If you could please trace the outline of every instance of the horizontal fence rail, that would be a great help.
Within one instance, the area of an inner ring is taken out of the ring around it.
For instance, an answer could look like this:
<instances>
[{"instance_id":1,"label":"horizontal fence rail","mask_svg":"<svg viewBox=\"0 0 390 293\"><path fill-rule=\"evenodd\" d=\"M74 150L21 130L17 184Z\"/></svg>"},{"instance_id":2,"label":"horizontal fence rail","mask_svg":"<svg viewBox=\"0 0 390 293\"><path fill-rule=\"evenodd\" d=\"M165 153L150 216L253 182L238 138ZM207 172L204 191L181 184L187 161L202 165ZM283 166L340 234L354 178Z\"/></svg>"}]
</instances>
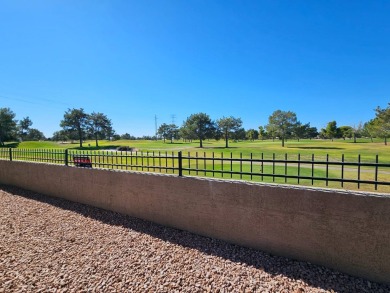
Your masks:
<instances>
[{"instance_id":1,"label":"horizontal fence rail","mask_svg":"<svg viewBox=\"0 0 390 293\"><path fill-rule=\"evenodd\" d=\"M246 154L244 157L242 153L237 155L222 153L194 153L150 151L112 151L108 150L102 151L59 149L22 149L0 148L0 159L19 161L27 161L60 164L70 166L102 168L136 171L154 172L174 174L181 176L189 175L233 179L238 179L252 181L281 183L336 187L334 183L340 184L342 188L357 189L345 184L354 184L359 190L363 184L370 186L377 190L379 186L390 186L390 163L380 163L377 154L370 162L358 155L356 161L347 161L343 154L338 160L328 155L322 157L294 155L285 154L282 156L269 153L266 157L263 153L258 155Z\"/></svg>"}]
</instances>

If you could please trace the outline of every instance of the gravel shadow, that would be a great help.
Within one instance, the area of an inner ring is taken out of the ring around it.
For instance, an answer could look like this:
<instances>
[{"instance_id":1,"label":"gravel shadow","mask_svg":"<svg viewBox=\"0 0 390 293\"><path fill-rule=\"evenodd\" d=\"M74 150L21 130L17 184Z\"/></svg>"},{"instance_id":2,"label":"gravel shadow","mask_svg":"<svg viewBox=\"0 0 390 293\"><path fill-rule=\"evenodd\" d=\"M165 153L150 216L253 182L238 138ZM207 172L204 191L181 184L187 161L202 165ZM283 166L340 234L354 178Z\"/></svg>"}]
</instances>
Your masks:
<instances>
[{"instance_id":1,"label":"gravel shadow","mask_svg":"<svg viewBox=\"0 0 390 293\"><path fill-rule=\"evenodd\" d=\"M62 209L71 211L79 214L102 222L106 224L116 225L155 237L164 241L168 241L177 245L197 250L203 253L219 257L233 262L247 265L264 271L273 275L282 275L292 279L301 280L314 287L320 288L329 292L390 292L390 285L381 284L369 281L361 278L350 276L322 266L318 266L307 262L298 261L278 256L271 255L267 253L253 249L243 247L212 238L200 236L186 231L166 227L150 222L132 217L59 198L47 196L37 193L15 187L0 184L0 189L12 194L55 206Z\"/></svg>"}]
</instances>

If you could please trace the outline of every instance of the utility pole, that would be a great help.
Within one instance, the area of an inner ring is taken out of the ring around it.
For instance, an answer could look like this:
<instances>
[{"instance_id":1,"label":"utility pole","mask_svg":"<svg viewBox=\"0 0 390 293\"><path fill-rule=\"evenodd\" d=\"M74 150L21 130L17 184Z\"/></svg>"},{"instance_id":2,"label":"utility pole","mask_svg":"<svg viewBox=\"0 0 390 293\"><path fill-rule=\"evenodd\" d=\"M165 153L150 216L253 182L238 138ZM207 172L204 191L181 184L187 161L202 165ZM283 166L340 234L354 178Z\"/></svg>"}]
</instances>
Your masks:
<instances>
[{"instance_id":1,"label":"utility pole","mask_svg":"<svg viewBox=\"0 0 390 293\"><path fill-rule=\"evenodd\" d=\"M175 124L175 121L176 115L172 114L171 116L172 122L172 124Z\"/></svg>"},{"instance_id":2,"label":"utility pole","mask_svg":"<svg viewBox=\"0 0 390 293\"><path fill-rule=\"evenodd\" d=\"M157 141L157 119L158 119L156 114L155 117L155 137Z\"/></svg>"}]
</instances>

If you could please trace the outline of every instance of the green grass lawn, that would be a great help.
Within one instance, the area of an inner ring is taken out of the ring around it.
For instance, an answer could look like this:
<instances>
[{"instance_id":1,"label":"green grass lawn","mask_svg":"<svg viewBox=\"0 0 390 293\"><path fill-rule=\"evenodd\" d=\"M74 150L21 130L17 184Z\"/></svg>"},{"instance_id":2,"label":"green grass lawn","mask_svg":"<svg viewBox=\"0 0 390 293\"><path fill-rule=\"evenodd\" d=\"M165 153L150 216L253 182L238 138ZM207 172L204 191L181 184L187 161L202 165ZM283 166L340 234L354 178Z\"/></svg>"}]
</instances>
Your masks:
<instances>
[{"instance_id":1,"label":"green grass lawn","mask_svg":"<svg viewBox=\"0 0 390 293\"><path fill-rule=\"evenodd\" d=\"M176 141L173 143L160 141L135 141L131 140L107 141L99 141L99 148L95 147L95 141L85 141L81 150L78 143L34 142L9 143L5 147L13 147L20 150L25 149L35 150L44 149L62 149L90 151L98 151L94 154L105 155L93 157L93 161L100 167L113 167L109 165L116 164L113 168L141 171L163 172L172 173L169 169L173 163L171 159L154 160L150 159L120 157L120 152L104 151L108 149L113 150L120 146L128 146L134 148L138 154L172 154L182 150L183 156L216 158L273 159L303 160L311 161L313 157L315 161L341 161L344 154L344 162L357 162L359 154L361 162L375 162L377 154L380 163L390 164L390 145L386 146L382 141L374 141L359 139L356 144L351 140L303 140L299 141L291 140L286 142L285 147L281 147L281 142L268 140L260 141L229 142L229 148L225 148L225 142L212 140L203 142L204 148L199 148L199 141L189 142ZM235 172L239 171L256 173L259 168L259 173L270 174L275 170L275 174L297 175L297 166L289 163L287 167L280 163L273 166L269 163L263 165L260 173L260 163L245 163L241 164L225 162L223 166L216 162L213 167L211 161L199 160L199 166L194 165L197 160L192 160L188 166L188 160L183 159L183 168L192 168L222 170ZM299 180L292 178L280 178L271 176L227 174L222 174L217 172L185 171L184 175L212 176L219 178L227 178L280 183L297 184ZM300 179L298 184L350 189L357 189L357 184L345 183L342 187L340 182L335 182L315 181L304 179ZM361 180L374 180L374 170L369 167L361 167ZM357 179L357 167L346 166L344 172L344 178ZM390 168L379 169L378 181L390 181ZM339 166L328 170L328 178L340 178L341 169ZM310 165L300 165L300 176L311 176L312 170ZM319 165L314 167L313 176L318 177L325 177L325 168ZM374 191L374 186L362 184L359 190ZM390 186L379 186L378 191L383 192L390 192ZM168 169L150 168L157 165L169 168ZM125 167L126 162L139 167Z\"/></svg>"},{"instance_id":2,"label":"green grass lawn","mask_svg":"<svg viewBox=\"0 0 390 293\"><path fill-rule=\"evenodd\" d=\"M302 140L299 142L296 140L290 140L286 142L285 147L282 147L280 141L264 140L252 141L229 142L229 148L225 148L225 142L222 140L218 141L212 140L203 142L204 147L201 149L198 141L188 142L176 141L171 144L168 140L165 144L162 140L155 141L137 140L99 141L99 148L95 148L95 141L87 141L83 143L83 149L87 150L115 148L121 146L129 146L141 151L172 151L195 152L211 154L213 152L237 155L250 156L251 152L255 156L259 156L262 152L265 155L272 155L274 152L277 157L284 157L284 153L290 156L296 156L300 153L302 157L311 157L313 153L316 158L326 158L327 153L332 158L341 160L341 155L345 154L345 160L356 160L360 153L362 161L373 161L378 154L381 162L390 162L390 144L386 147L382 141L376 139L373 143L368 139L358 139L357 144L350 140ZM6 143L6 146L31 149L44 148L44 149L57 148L80 149L78 142L72 143L60 143L48 141L36 142L27 141L18 143Z\"/></svg>"}]
</instances>

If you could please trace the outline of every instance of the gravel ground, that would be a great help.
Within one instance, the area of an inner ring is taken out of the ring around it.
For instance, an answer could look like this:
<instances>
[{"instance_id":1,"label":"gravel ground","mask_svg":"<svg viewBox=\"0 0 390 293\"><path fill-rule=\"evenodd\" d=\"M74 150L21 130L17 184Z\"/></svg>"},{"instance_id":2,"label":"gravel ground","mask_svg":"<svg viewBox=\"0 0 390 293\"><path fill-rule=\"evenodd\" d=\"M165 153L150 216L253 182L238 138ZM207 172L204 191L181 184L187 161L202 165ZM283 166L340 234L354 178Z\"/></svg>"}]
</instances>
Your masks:
<instances>
[{"instance_id":1,"label":"gravel ground","mask_svg":"<svg viewBox=\"0 0 390 293\"><path fill-rule=\"evenodd\" d=\"M241 247L210 238L198 236L184 231L168 228L145 221L111 212L7 186L0 186L0 292L297 292L390 292L390 286L371 282L308 263L270 255L256 250Z\"/></svg>"}]
</instances>

